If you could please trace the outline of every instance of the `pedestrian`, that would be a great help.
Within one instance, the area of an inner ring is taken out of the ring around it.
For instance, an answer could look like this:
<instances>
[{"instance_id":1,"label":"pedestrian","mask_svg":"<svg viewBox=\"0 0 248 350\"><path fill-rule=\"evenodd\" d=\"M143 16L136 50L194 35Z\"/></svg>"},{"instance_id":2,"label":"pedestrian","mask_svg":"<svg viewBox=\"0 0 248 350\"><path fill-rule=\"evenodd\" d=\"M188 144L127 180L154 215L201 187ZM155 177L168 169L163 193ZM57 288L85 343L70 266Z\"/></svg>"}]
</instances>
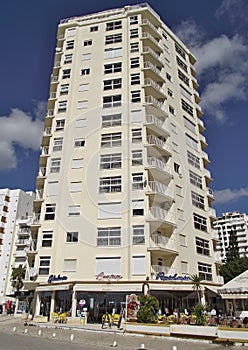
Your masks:
<instances>
[{"instance_id":1,"label":"pedestrian","mask_svg":"<svg viewBox=\"0 0 248 350\"><path fill-rule=\"evenodd\" d=\"M101 328L103 329L105 323L106 323L110 326L108 327L111 328L111 318L110 314L106 311L104 315L102 317L102 324Z\"/></svg>"}]
</instances>

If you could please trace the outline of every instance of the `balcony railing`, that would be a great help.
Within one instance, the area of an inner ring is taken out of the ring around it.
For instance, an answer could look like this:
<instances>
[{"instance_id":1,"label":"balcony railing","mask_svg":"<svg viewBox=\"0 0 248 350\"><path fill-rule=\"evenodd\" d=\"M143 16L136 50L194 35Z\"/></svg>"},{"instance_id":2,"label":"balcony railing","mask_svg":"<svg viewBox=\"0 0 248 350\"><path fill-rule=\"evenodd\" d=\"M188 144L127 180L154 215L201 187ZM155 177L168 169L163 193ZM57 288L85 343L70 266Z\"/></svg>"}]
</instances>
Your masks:
<instances>
[{"instance_id":1,"label":"balcony railing","mask_svg":"<svg viewBox=\"0 0 248 350\"><path fill-rule=\"evenodd\" d=\"M59 77L57 76L51 76L51 83L57 83L59 79Z\"/></svg>"},{"instance_id":2,"label":"balcony railing","mask_svg":"<svg viewBox=\"0 0 248 350\"><path fill-rule=\"evenodd\" d=\"M158 84L152 79L150 78L146 78L144 81L144 87L151 87L155 89L156 91L160 93L160 95L164 96L165 99L165 93L163 91L162 87Z\"/></svg>"},{"instance_id":3,"label":"balcony railing","mask_svg":"<svg viewBox=\"0 0 248 350\"><path fill-rule=\"evenodd\" d=\"M36 213L34 216L32 224L35 225L39 225L40 223L40 213Z\"/></svg>"},{"instance_id":4,"label":"balcony railing","mask_svg":"<svg viewBox=\"0 0 248 350\"><path fill-rule=\"evenodd\" d=\"M159 33L157 28L147 19L142 19L141 25L144 25L149 26L153 31L155 36L156 35L157 35L159 39L160 37L161 39L161 34Z\"/></svg>"},{"instance_id":5,"label":"balcony railing","mask_svg":"<svg viewBox=\"0 0 248 350\"><path fill-rule=\"evenodd\" d=\"M16 245L25 245L29 244L29 239L19 239L16 241Z\"/></svg>"},{"instance_id":6,"label":"balcony railing","mask_svg":"<svg viewBox=\"0 0 248 350\"><path fill-rule=\"evenodd\" d=\"M47 136L51 136L51 132L52 128L50 127L46 127L44 130L44 135Z\"/></svg>"},{"instance_id":7,"label":"balcony railing","mask_svg":"<svg viewBox=\"0 0 248 350\"><path fill-rule=\"evenodd\" d=\"M49 98L52 99L56 99L56 92L51 92Z\"/></svg>"},{"instance_id":8,"label":"balcony railing","mask_svg":"<svg viewBox=\"0 0 248 350\"><path fill-rule=\"evenodd\" d=\"M142 34L141 39L146 40L144 39L148 39L154 43L156 45L160 52L161 51L162 53L162 49L159 45L159 41L154 38L150 33L146 32L142 32Z\"/></svg>"},{"instance_id":9,"label":"balcony railing","mask_svg":"<svg viewBox=\"0 0 248 350\"><path fill-rule=\"evenodd\" d=\"M159 148L162 150L163 150L171 154L171 150L170 146L165 143L167 142L165 142L154 135L149 135L148 134L147 139L148 144L157 146Z\"/></svg>"},{"instance_id":10,"label":"balcony railing","mask_svg":"<svg viewBox=\"0 0 248 350\"><path fill-rule=\"evenodd\" d=\"M157 234L152 234L149 241L151 249L152 248L159 248L171 250L176 250L176 244L175 240L156 233Z\"/></svg>"},{"instance_id":11,"label":"balcony railing","mask_svg":"<svg viewBox=\"0 0 248 350\"><path fill-rule=\"evenodd\" d=\"M29 252L33 252L37 251L37 240L35 239L30 241L29 240L29 245L26 249L27 254Z\"/></svg>"},{"instance_id":12,"label":"balcony railing","mask_svg":"<svg viewBox=\"0 0 248 350\"><path fill-rule=\"evenodd\" d=\"M38 189L40 190L36 190L36 199L41 200L39 199L43 199L44 190L42 189Z\"/></svg>"},{"instance_id":13,"label":"balcony railing","mask_svg":"<svg viewBox=\"0 0 248 350\"><path fill-rule=\"evenodd\" d=\"M145 103L148 104L152 105L157 108L161 109L162 111L166 113L166 109L164 105L163 106L163 102L158 101L157 99L152 96L145 96Z\"/></svg>"},{"instance_id":14,"label":"balcony railing","mask_svg":"<svg viewBox=\"0 0 248 350\"><path fill-rule=\"evenodd\" d=\"M49 109L47 112L47 116L50 117L54 116L54 109Z\"/></svg>"},{"instance_id":15,"label":"balcony railing","mask_svg":"<svg viewBox=\"0 0 248 350\"><path fill-rule=\"evenodd\" d=\"M41 155L48 155L49 153L49 147L48 146L44 146L42 149Z\"/></svg>"},{"instance_id":16,"label":"balcony railing","mask_svg":"<svg viewBox=\"0 0 248 350\"><path fill-rule=\"evenodd\" d=\"M45 167L40 167L39 169L38 176L44 177L45 175L46 177L46 172L47 168Z\"/></svg>"},{"instance_id":17,"label":"balcony railing","mask_svg":"<svg viewBox=\"0 0 248 350\"><path fill-rule=\"evenodd\" d=\"M151 124L158 128L162 131L167 133L169 136L169 129L168 122L160 119L157 117L153 115L147 115L145 124Z\"/></svg>"},{"instance_id":18,"label":"balcony railing","mask_svg":"<svg viewBox=\"0 0 248 350\"><path fill-rule=\"evenodd\" d=\"M171 188L162 183L158 181L149 181L148 184L148 188L147 190L152 192L168 196L169 197L173 198L173 192Z\"/></svg>"},{"instance_id":19,"label":"balcony railing","mask_svg":"<svg viewBox=\"0 0 248 350\"><path fill-rule=\"evenodd\" d=\"M161 221L165 221L171 223L171 224L175 224L175 221L173 215L164 209L161 208L157 206L151 206L149 210L150 215L156 219L160 220Z\"/></svg>"},{"instance_id":20,"label":"balcony railing","mask_svg":"<svg viewBox=\"0 0 248 350\"><path fill-rule=\"evenodd\" d=\"M159 265L151 265L151 272L152 274L156 274L160 272L164 272L164 274L169 276L170 275L175 275L176 271L176 269L175 268L171 268L167 266Z\"/></svg>"},{"instance_id":21,"label":"balcony railing","mask_svg":"<svg viewBox=\"0 0 248 350\"><path fill-rule=\"evenodd\" d=\"M167 164L161 160L155 157L148 157L148 166L150 167L154 167L171 175L171 170Z\"/></svg>"},{"instance_id":22,"label":"balcony railing","mask_svg":"<svg viewBox=\"0 0 248 350\"><path fill-rule=\"evenodd\" d=\"M158 64L162 64L160 65L164 66L163 62L162 62L160 57L159 54L156 53L153 49L148 46L144 46L143 51L143 53L148 53L160 63Z\"/></svg>"},{"instance_id":23,"label":"balcony railing","mask_svg":"<svg viewBox=\"0 0 248 350\"><path fill-rule=\"evenodd\" d=\"M160 69L157 68L154 64L149 61L145 61L144 64L144 69L149 69L155 73L157 75L164 81L165 81L165 79L162 74L160 70Z\"/></svg>"}]
</instances>

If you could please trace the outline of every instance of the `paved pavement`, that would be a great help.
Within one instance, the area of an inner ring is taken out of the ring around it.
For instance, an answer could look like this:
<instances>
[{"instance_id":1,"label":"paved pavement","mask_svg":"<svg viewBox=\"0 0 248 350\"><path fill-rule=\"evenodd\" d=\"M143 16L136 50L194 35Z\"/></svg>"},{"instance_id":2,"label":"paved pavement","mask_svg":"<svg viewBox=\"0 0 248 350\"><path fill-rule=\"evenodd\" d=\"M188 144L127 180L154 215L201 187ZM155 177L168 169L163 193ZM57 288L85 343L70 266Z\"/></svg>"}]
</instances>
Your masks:
<instances>
[{"instance_id":1,"label":"paved pavement","mask_svg":"<svg viewBox=\"0 0 248 350\"><path fill-rule=\"evenodd\" d=\"M141 335L130 335L114 327L110 329L108 328L101 329L101 325L97 324L78 325L66 324L49 324L51 323L41 324L27 323L20 318L16 318L12 316L0 316L0 333L15 334L31 337L40 337L54 341L59 341L64 343L87 344L91 347L92 345L97 347L110 348L115 347L121 350L139 350L143 349L150 350L222 350L224 345L214 344L210 341L208 341L167 337L156 337ZM237 346L229 346L229 349L239 350L244 349L244 346Z\"/></svg>"}]
</instances>

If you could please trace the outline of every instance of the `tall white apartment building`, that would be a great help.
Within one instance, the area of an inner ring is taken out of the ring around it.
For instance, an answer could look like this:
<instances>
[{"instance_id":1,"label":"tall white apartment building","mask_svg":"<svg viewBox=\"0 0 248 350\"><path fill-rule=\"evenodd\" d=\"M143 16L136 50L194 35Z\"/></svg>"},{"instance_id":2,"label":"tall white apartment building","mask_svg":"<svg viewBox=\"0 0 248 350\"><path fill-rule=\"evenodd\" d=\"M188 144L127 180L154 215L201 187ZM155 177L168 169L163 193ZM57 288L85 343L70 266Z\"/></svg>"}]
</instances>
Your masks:
<instances>
[{"instance_id":1,"label":"tall white apartment building","mask_svg":"<svg viewBox=\"0 0 248 350\"><path fill-rule=\"evenodd\" d=\"M226 257L227 250L229 246L230 238L231 235L235 235L237 240L239 252L240 257L248 257L248 219L247 214L241 213L237 211L233 211L235 212L230 212L224 213L215 221L213 225L219 237L219 241L217 245L217 249L220 253L222 262L224 262Z\"/></svg>"},{"instance_id":2,"label":"tall white apartment building","mask_svg":"<svg viewBox=\"0 0 248 350\"><path fill-rule=\"evenodd\" d=\"M6 189L0 189L0 214L1 218L0 227L0 267L1 265L0 274L0 304L4 309L6 301L14 298L10 298L8 294L13 292L11 285L10 278L12 272L12 268L21 265L24 267L26 265L26 258L23 253L18 252L19 248L15 245L16 226L18 221L28 216L32 216L33 212L33 202L35 195L33 192L25 192L19 189ZM13 256L14 252L16 256Z\"/></svg>"},{"instance_id":3,"label":"tall white apartment building","mask_svg":"<svg viewBox=\"0 0 248 350\"><path fill-rule=\"evenodd\" d=\"M140 4L62 20L58 26L57 43L51 79L47 113L44 129L37 181L37 197L34 204L35 221L31 228L33 239L37 240L37 252L30 252L34 260L32 276L36 273L35 281L26 281L26 288L35 289L34 315L50 315L54 310L71 311L72 318L77 315L83 300L91 317L97 317L105 308L119 310L125 301L126 295L132 293L140 294L147 283L151 293L159 299L161 310L165 307L182 309L190 307L197 298L189 278L193 273L202 276L206 301L211 303L214 288L222 284L218 268L220 263L215 254L216 238L212 230L212 222L216 219L215 212L211 207L213 196L208 186L212 179L208 169L209 159L205 150L207 143L202 133L205 129L203 121L195 67L195 57L147 4Z\"/></svg>"}]
</instances>

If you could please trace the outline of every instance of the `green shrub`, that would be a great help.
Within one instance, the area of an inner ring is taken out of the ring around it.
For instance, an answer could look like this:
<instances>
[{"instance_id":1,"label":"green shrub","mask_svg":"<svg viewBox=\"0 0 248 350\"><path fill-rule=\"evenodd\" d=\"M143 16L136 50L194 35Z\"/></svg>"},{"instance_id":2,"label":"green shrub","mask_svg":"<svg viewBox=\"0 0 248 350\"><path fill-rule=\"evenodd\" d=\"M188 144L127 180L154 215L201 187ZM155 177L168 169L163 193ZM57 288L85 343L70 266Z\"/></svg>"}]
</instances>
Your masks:
<instances>
[{"instance_id":1,"label":"green shrub","mask_svg":"<svg viewBox=\"0 0 248 350\"><path fill-rule=\"evenodd\" d=\"M137 321L140 323L156 323L157 321L157 316L159 309L159 303L157 299L153 296L151 295L143 295L139 297L140 305L140 307L137 316Z\"/></svg>"},{"instance_id":2,"label":"green shrub","mask_svg":"<svg viewBox=\"0 0 248 350\"><path fill-rule=\"evenodd\" d=\"M193 314L196 318L196 324L199 325L205 325L206 323L206 318L205 313L206 309L204 305L200 303L199 303L195 305L192 310L192 316Z\"/></svg>"}]
</instances>

